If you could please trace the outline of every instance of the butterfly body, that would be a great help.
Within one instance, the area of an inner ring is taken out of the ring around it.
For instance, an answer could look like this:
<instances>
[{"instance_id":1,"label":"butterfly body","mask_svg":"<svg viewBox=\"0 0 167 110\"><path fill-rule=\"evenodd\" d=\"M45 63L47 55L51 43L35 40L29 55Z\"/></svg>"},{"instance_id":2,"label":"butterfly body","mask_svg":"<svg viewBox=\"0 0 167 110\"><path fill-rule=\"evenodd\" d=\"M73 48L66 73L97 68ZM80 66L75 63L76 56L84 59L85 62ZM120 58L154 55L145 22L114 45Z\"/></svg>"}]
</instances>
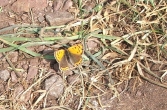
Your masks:
<instances>
[{"instance_id":1,"label":"butterfly body","mask_svg":"<svg viewBox=\"0 0 167 110\"><path fill-rule=\"evenodd\" d=\"M62 49L55 52L54 55L55 58L59 64L59 66L60 70L65 71L63 70L67 70L74 66L76 67L77 66L82 63L82 58L83 48L81 44L77 44L75 45L74 45L70 47L67 49Z\"/></svg>"}]
</instances>

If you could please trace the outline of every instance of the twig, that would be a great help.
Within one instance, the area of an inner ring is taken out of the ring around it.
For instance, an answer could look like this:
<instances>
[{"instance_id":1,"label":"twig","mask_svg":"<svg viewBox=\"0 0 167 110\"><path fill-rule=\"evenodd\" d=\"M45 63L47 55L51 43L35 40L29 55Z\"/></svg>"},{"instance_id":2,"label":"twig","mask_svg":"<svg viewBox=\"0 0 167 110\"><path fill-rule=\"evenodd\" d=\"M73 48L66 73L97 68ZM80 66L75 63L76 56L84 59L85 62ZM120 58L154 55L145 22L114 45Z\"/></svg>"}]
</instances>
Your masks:
<instances>
[{"instance_id":1,"label":"twig","mask_svg":"<svg viewBox=\"0 0 167 110\"><path fill-rule=\"evenodd\" d=\"M5 57L7 61L16 74L17 77L20 77L19 73L17 72L14 66L10 60L8 58L4 52L3 53L3 54Z\"/></svg>"}]
</instances>

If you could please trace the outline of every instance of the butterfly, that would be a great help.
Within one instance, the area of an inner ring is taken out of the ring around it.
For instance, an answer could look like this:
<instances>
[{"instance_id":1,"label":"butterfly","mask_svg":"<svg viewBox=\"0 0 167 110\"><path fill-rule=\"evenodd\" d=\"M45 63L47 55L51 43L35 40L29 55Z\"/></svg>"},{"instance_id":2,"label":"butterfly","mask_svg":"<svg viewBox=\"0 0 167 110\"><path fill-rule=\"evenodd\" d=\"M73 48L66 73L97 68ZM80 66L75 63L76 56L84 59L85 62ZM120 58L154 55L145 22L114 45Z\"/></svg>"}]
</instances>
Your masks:
<instances>
[{"instance_id":1,"label":"butterfly","mask_svg":"<svg viewBox=\"0 0 167 110\"><path fill-rule=\"evenodd\" d=\"M62 71L68 70L73 66L75 67L82 63L82 58L83 48L82 44L76 44L66 49L61 49L57 51L54 52L54 56L56 60L59 64L59 69Z\"/></svg>"}]
</instances>

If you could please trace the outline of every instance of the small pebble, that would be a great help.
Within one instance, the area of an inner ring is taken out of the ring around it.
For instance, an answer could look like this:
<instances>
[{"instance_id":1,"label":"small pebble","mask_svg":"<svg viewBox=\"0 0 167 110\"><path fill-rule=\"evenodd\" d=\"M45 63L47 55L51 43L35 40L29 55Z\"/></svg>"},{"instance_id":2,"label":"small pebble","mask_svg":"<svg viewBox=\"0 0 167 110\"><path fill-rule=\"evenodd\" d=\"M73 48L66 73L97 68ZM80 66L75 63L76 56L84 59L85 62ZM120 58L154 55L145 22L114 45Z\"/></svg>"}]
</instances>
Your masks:
<instances>
[{"instance_id":1,"label":"small pebble","mask_svg":"<svg viewBox=\"0 0 167 110\"><path fill-rule=\"evenodd\" d=\"M49 90L49 95L54 96L52 97L59 98L61 96L62 96L64 90L64 86L63 79L58 75L54 75L49 78L45 80L45 88L48 92Z\"/></svg>"},{"instance_id":2,"label":"small pebble","mask_svg":"<svg viewBox=\"0 0 167 110\"><path fill-rule=\"evenodd\" d=\"M0 77L3 81L7 81L9 79L10 75L9 71L7 70L3 70L1 71L0 72Z\"/></svg>"}]
</instances>

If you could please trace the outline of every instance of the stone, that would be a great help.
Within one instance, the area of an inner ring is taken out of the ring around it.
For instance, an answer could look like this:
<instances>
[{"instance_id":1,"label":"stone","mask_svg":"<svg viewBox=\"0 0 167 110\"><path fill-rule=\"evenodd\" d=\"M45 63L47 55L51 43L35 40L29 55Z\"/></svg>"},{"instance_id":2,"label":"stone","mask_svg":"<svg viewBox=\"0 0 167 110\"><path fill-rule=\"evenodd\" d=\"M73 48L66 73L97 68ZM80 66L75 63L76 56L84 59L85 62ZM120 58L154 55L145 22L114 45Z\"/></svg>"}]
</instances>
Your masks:
<instances>
[{"instance_id":1,"label":"stone","mask_svg":"<svg viewBox=\"0 0 167 110\"><path fill-rule=\"evenodd\" d=\"M62 11L58 10L60 11L56 11L52 13L49 13L45 15L46 21L47 21L49 25L54 26L64 25L69 22L73 20L74 20L74 16L70 13L66 11Z\"/></svg>"}]
</instances>

